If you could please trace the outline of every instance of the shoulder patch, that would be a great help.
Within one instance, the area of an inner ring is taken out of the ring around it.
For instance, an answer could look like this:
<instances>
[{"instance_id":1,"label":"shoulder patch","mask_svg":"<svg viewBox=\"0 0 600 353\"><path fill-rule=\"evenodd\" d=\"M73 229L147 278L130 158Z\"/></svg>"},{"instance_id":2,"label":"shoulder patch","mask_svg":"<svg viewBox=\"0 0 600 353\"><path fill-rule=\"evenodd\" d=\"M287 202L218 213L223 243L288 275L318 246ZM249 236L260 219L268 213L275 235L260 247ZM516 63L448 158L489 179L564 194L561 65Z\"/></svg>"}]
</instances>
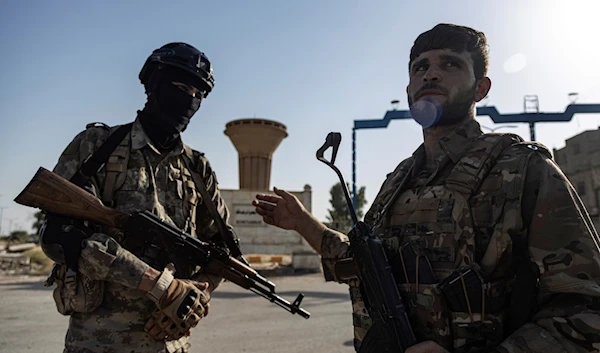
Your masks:
<instances>
[{"instance_id":1,"label":"shoulder patch","mask_svg":"<svg viewBox=\"0 0 600 353\"><path fill-rule=\"evenodd\" d=\"M86 129L89 129L95 127L102 127L108 130L110 130L110 126L107 125L107 124L100 122L91 122L93 123L89 123L86 125Z\"/></svg>"}]
</instances>

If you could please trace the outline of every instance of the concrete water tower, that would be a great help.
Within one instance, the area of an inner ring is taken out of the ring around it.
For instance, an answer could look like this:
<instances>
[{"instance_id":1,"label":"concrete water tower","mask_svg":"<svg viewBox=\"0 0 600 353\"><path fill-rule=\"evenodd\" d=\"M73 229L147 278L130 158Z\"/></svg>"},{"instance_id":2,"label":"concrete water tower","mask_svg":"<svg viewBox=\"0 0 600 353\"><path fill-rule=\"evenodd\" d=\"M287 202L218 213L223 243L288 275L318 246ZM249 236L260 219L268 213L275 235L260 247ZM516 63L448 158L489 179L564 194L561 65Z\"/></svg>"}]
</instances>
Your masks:
<instances>
[{"instance_id":1,"label":"concrete water tower","mask_svg":"<svg viewBox=\"0 0 600 353\"><path fill-rule=\"evenodd\" d=\"M288 137L286 126L278 122L266 119L252 118L233 120L226 124L226 128L224 132L230 139L238 152L239 158L239 189L260 190L270 190L270 182L272 158L274 152L284 138Z\"/></svg>"}]
</instances>

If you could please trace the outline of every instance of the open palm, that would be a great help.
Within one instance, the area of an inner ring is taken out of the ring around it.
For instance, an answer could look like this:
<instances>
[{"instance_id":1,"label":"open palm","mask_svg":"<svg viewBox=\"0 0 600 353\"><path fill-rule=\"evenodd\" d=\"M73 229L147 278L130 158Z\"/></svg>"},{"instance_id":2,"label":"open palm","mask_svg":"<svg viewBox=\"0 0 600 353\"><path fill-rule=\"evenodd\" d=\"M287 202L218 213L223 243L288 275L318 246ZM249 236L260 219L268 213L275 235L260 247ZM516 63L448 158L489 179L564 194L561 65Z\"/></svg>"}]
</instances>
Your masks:
<instances>
[{"instance_id":1,"label":"open palm","mask_svg":"<svg viewBox=\"0 0 600 353\"><path fill-rule=\"evenodd\" d=\"M276 226L283 229L290 230L296 230L301 219L307 211L297 197L284 190L274 188L276 195L264 194L257 194L255 199L252 203L256 208L256 212L261 215L265 223Z\"/></svg>"}]
</instances>

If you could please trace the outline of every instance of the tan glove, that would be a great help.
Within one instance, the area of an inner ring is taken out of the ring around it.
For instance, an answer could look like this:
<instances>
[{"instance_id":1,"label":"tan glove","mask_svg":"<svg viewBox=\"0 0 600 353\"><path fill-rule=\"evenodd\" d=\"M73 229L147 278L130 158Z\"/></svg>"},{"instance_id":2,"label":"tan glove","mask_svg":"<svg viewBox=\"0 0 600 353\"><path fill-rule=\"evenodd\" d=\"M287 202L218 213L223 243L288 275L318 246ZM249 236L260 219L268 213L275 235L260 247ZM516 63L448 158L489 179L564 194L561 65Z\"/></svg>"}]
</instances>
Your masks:
<instances>
[{"instance_id":1,"label":"tan glove","mask_svg":"<svg viewBox=\"0 0 600 353\"><path fill-rule=\"evenodd\" d=\"M159 340L178 339L184 335L189 334L189 330L197 325L200 320L208 313L208 303L210 299L210 295L208 290L208 283L189 280L175 279L173 276L174 269L171 263L165 269L157 281L154 287L148 292L148 296L155 302L159 310L154 313L145 326L146 332L155 339Z\"/></svg>"}]
</instances>

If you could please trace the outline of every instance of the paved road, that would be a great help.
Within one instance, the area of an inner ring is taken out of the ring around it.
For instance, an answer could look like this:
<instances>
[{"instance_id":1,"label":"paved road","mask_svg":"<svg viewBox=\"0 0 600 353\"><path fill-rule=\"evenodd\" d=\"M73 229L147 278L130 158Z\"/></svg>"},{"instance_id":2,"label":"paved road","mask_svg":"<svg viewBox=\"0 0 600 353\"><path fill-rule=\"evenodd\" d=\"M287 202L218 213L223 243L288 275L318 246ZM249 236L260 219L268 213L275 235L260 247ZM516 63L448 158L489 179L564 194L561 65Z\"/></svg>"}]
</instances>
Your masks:
<instances>
[{"instance_id":1,"label":"paved road","mask_svg":"<svg viewBox=\"0 0 600 353\"><path fill-rule=\"evenodd\" d=\"M211 305L211 314L203 320L204 326L195 328L192 335L192 352L228 353L233 352L289 353L306 352L352 353L351 304L346 286L333 283L325 283L321 274L270 278L277 286L278 294L292 302L300 291L306 295L302 306L312 314L309 320L294 315L258 296L227 282L214 293ZM51 296L51 289L43 286L42 282L30 280L18 283L0 283L0 352L39 353L61 352L68 319L56 312Z\"/></svg>"}]
</instances>

